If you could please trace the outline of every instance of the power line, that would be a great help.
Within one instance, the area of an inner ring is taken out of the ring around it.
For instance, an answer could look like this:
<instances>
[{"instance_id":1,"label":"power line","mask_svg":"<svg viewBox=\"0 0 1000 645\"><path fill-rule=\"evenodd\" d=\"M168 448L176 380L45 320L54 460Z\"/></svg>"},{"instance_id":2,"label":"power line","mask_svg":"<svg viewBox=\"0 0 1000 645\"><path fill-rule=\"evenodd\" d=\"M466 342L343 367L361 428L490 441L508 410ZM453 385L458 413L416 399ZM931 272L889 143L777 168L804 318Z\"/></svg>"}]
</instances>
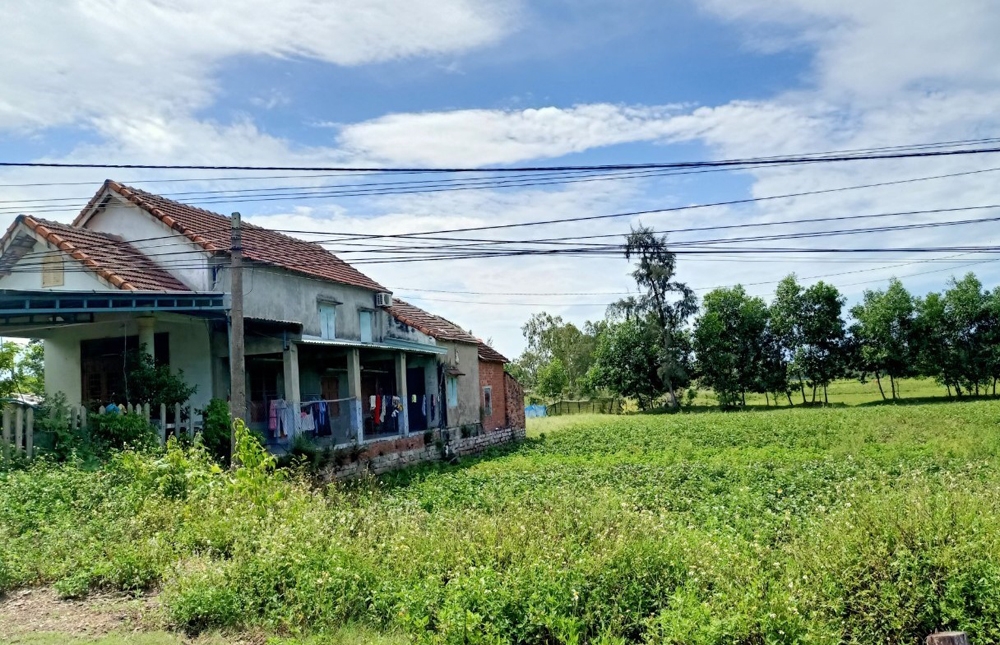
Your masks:
<instances>
[{"instance_id":1,"label":"power line","mask_svg":"<svg viewBox=\"0 0 1000 645\"><path fill-rule=\"evenodd\" d=\"M812 153L796 156L703 161L551 166L518 166L502 168L439 167L435 168L405 167L343 166L270 166L228 165L151 164L70 163L62 162L0 162L0 167L21 167L59 169L97 169L204 170L260 171L379 173L501 173L603 170L635 170L668 168L675 169L709 167L740 166L750 163L768 165L783 165L813 160L832 162L974 155L1000 152L1000 147L968 148L956 150L936 150L896 151L880 154L844 154Z\"/></svg>"}]
</instances>

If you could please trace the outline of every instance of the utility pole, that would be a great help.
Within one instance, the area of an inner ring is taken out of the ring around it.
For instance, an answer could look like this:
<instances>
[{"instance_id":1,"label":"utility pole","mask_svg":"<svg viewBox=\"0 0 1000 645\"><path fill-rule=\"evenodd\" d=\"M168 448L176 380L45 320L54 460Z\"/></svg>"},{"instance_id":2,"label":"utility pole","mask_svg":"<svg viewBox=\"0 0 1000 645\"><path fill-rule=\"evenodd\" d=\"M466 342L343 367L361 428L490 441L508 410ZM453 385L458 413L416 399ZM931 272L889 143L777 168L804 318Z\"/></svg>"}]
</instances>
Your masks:
<instances>
[{"instance_id":1,"label":"utility pole","mask_svg":"<svg viewBox=\"0 0 1000 645\"><path fill-rule=\"evenodd\" d=\"M230 400L230 411L233 421L239 419L246 420L245 358L244 335L242 256L241 218L240 212L233 212L231 218L232 225L231 260L230 274L231 278L230 341L230 377L231 381ZM231 464L235 464L235 432L231 427Z\"/></svg>"}]
</instances>

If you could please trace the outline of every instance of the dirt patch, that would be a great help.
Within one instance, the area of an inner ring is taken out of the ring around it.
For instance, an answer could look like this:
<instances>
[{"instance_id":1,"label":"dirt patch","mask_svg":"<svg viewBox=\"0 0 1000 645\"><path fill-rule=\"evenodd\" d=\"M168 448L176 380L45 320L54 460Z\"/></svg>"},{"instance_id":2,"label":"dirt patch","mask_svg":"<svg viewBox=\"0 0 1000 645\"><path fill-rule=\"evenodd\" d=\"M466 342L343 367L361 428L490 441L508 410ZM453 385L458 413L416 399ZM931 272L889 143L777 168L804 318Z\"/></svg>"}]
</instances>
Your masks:
<instances>
[{"instance_id":1,"label":"dirt patch","mask_svg":"<svg viewBox=\"0 0 1000 645\"><path fill-rule=\"evenodd\" d=\"M32 588L12 592L0 602L0 634L13 636L41 632L60 632L72 635L87 636L98 636L115 632L139 631L151 626L156 608L156 596L135 597L118 595L93 595L81 600L63 600L50 588Z\"/></svg>"}]
</instances>

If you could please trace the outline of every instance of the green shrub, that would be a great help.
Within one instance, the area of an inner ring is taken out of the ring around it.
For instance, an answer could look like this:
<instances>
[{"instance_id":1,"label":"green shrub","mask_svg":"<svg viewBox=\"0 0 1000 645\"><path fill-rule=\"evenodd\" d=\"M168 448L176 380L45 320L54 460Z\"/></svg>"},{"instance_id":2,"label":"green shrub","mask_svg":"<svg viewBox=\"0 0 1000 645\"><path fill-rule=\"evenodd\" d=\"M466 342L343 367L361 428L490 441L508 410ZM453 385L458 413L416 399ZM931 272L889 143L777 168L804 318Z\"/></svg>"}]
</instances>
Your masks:
<instances>
[{"instance_id":1,"label":"green shrub","mask_svg":"<svg viewBox=\"0 0 1000 645\"><path fill-rule=\"evenodd\" d=\"M118 413L111 412L102 414L93 414L89 416L90 438L96 450L101 454L131 448L142 450L150 449L156 446L158 442L156 429L139 413Z\"/></svg>"},{"instance_id":2,"label":"green shrub","mask_svg":"<svg viewBox=\"0 0 1000 645\"><path fill-rule=\"evenodd\" d=\"M230 460L231 438L232 421L228 403L224 400L213 398L202 412L203 420L202 441L209 453L221 464L228 465Z\"/></svg>"}]
</instances>

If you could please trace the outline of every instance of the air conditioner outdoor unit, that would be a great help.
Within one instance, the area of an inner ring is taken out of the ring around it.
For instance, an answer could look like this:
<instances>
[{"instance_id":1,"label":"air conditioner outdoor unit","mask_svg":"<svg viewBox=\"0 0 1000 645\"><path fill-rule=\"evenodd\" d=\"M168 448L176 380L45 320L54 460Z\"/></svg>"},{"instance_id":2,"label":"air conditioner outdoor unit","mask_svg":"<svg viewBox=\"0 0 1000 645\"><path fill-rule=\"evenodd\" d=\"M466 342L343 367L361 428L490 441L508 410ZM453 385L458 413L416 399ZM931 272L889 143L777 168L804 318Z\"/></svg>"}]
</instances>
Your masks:
<instances>
[{"instance_id":1,"label":"air conditioner outdoor unit","mask_svg":"<svg viewBox=\"0 0 1000 645\"><path fill-rule=\"evenodd\" d=\"M392 294L387 292L380 292L375 294L375 306L383 308L392 306Z\"/></svg>"}]
</instances>

